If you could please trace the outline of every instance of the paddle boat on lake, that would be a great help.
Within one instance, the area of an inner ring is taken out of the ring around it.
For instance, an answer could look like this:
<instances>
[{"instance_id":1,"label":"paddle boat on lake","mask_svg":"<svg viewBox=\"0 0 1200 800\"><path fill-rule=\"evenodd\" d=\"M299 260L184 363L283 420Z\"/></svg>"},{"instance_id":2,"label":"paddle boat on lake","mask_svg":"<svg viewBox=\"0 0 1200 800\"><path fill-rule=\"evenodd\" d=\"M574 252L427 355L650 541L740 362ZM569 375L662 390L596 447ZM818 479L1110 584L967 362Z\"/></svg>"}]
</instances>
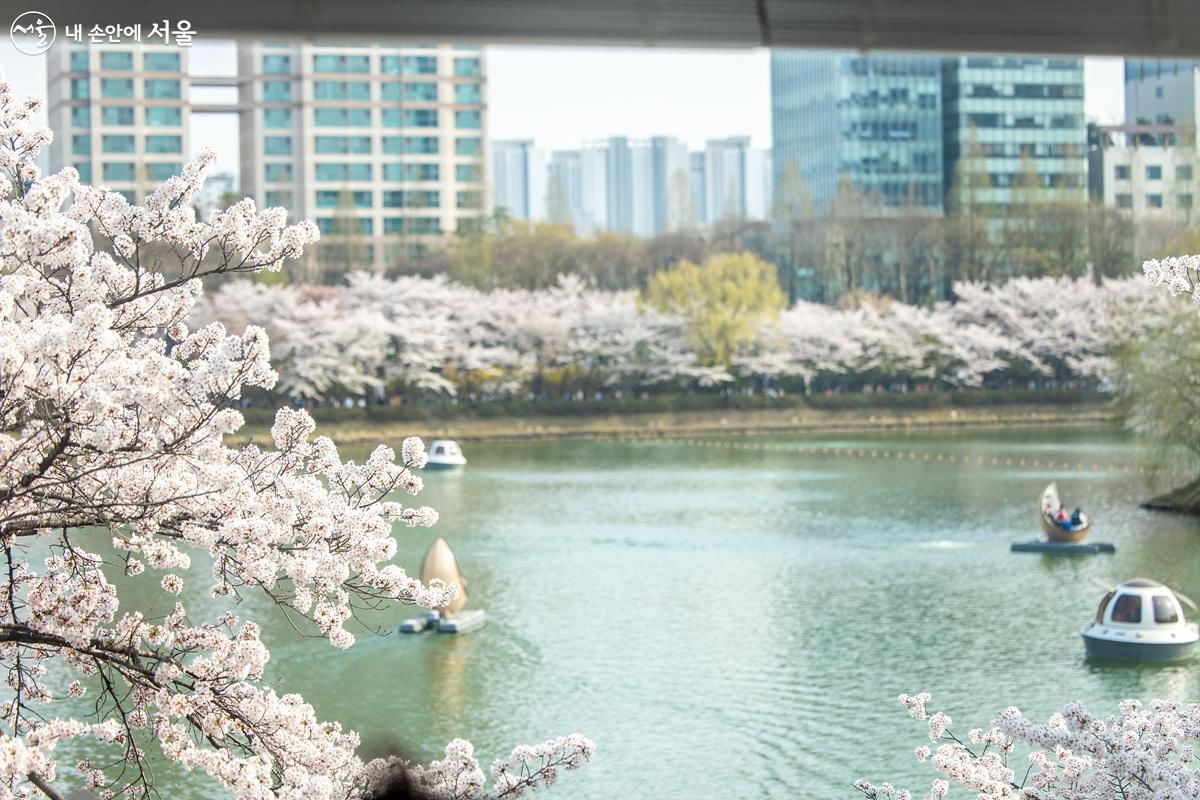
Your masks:
<instances>
[{"instance_id":1,"label":"paddle boat on lake","mask_svg":"<svg viewBox=\"0 0 1200 800\"><path fill-rule=\"evenodd\" d=\"M425 469L447 469L465 466L467 462L457 441L446 439L439 439L432 442L429 451Z\"/></svg>"},{"instance_id":2,"label":"paddle boat on lake","mask_svg":"<svg viewBox=\"0 0 1200 800\"><path fill-rule=\"evenodd\" d=\"M1060 522L1055 519L1063 505L1059 497L1056 483L1051 482L1043 491L1038 506L1038 521L1051 542L1079 543L1091 533L1092 524L1085 514L1078 514L1078 522L1071 520Z\"/></svg>"},{"instance_id":3,"label":"paddle boat on lake","mask_svg":"<svg viewBox=\"0 0 1200 800\"><path fill-rule=\"evenodd\" d=\"M1137 578L1113 587L1100 583L1108 591L1101 601L1094 618L1081 631L1088 658L1134 661L1169 662L1191 658L1200 638L1197 624L1185 622L1181 603L1195 611L1197 607L1189 598L1151 579Z\"/></svg>"},{"instance_id":4,"label":"paddle boat on lake","mask_svg":"<svg viewBox=\"0 0 1200 800\"><path fill-rule=\"evenodd\" d=\"M445 539L439 536L428 548L422 560L420 571L421 582L426 584L435 579L439 579L448 584L453 583L459 587L458 594L453 601L420 617L404 620L400 627L401 633L417 633L435 628L444 633L464 633L480 627L486 622L486 612L480 609L464 609L468 599L464 579L459 569L454 555Z\"/></svg>"}]
</instances>

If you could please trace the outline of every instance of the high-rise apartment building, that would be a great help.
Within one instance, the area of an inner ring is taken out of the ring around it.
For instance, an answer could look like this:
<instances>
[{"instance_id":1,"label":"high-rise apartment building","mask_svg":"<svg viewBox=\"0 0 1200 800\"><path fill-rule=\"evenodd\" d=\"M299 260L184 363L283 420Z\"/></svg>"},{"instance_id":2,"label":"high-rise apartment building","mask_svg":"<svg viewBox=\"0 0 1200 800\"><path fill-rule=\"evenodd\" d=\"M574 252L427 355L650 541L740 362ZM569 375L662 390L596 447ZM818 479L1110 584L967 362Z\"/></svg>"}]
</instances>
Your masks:
<instances>
[{"instance_id":1,"label":"high-rise apartment building","mask_svg":"<svg viewBox=\"0 0 1200 800\"><path fill-rule=\"evenodd\" d=\"M1084 107L1083 61L1078 58L973 55L946 58L943 62L943 100L945 107L945 178L948 192L956 181L972 187L973 201L985 208L999 209L1025 198L1053 201L1085 202L1087 195L1087 131Z\"/></svg>"},{"instance_id":2,"label":"high-rise apartment building","mask_svg":"<svg viewBox=\"0 0 1200 800\"><path fill-rule=\"evenodd\" d=\"M494 207L517 219L542 219L546 218L547 188L547 166L544 152L530 140L494 140L491 145L492 159L492 190Z\"/></svg>"},{"instance_id":3,"label":"high-rise apartment building","mask_svg":"<svg viewBox=\"0 0 1200 800\"><path fill-rule=\"evenodd\" d=\"M583 205L583 186L581 153L577 150L553 151L547 170L546 217L550 222L561 224L570 224L578 231L585 230L585 217Z\"/></svg>"},{"instance_id":4,"label":"high-rise apartment building","mask_svg":"<svg viewBox=\"0 0 1200 800\"><path fill-rule=\"evenodd\" d=\"M47 53L49 122L56 135L50 147L50 168L76 167L84 183L104 184L121 193L132 202L139 202L164 180L178 173L189 156L188 53L186 48L147 45L94 47L85 44L51 48Z\"/></svg>"},{"instance_id":5,"label":"high-rise apartment building","mask_svg":"<svg viewBox=\"0 0 1200 800\"><path fill-rule=\"evenodd\" d=\"M315 218L327 241L319 247L339 247L339 239L353 238L367 247L376 269L444 234L476 226L491 208L487 187L488 148L483 54L478 47L373 42L353 45L250 42L238 45L242 191L266 205L283 205L299 217Z\"/></svg>"},{"instance_id":6,"label":"high-rise apartment building","mask_svg":"<svg viewBox=\"0 0 1200 800\"><path fill-rule=\"evenodd\" d=\"M490 211L484 63L479 47L374 42L353 45L247 42L238 43L238 77L215 79L188 75L187 49L143 44L57 47L48 53L49 110L57 138L50 151L53 168L75 164L85 181L108 185L137 201L181 167L190 153L188 132L191 113L236 112L239 118L240 190L262 206L285 206L294 218L313 218L324 233L317 258L353 239L354 262L345 268L382 268L406 252L423 247L444 234L474 226ZM189 91L194 85L237 85L238 102L192 104Z\"/></svg>"},{"instance_id":7,"label":"high-rise apartment building","mask_svg":"<svg viewBox=\"0 0 1200 800\"><path fill-rule=\"evenodd\" d=\"M704 152L704 178L705 219L711 224L726 220L747 219L765 219L769 211L769 182L768 166L771 162L770 154L750 147L750 137L741 136L707 141Z\"/></svg>"},{"instance_id":8,"label":"high-rise apartment building","mask_svg":"<svg viewBox=\"0 0 1200 800\"><path fill-rule=\"evenodd\" d=\"M688 152L686 146L674 137L656 136L649 141L651 163L653 200L651 234L660 235L685 227L690 227L695 224L696 214L692 205L689 178Z\"/></svg>"},{"instance_id":9,"label":"high-rise apartment building","mask_svg":"<svg viewBox=\"0 0 1200 800\"><path fill-rule=\"evenodd\" d=\"M775 50L771 55L773 155L775 182L790 167L798 170L819 211L827 209L833 200L839 179L849 178L857 188L877 196L889 207L910 203L937 213L943 209L943 140L941 59L933 55Z\"/></svg>"}]
</instances>

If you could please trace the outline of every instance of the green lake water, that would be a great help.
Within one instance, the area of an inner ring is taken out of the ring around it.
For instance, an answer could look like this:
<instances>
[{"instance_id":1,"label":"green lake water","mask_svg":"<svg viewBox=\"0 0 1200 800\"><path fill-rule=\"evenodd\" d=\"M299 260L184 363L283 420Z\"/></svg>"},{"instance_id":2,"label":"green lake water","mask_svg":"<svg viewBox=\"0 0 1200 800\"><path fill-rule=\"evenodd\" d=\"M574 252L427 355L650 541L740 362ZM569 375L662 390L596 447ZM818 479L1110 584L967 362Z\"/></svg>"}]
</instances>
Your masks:
<instances>
[{"instance_id":1,"label":"green lake water","mask_svg":"<svg viewBox=\"0 0 1200 800\"><path fill-rule=\"evenodd\" d=\"M1090 579L1119 580L1146 575L1200 597L1200 522L1137 509L1148 492L1137 477L1107 467L1139 463L1136 445L1113 431L1035 431L902 436L740 439L741 448L646 442L475 444L466 447L470 464L458 473L429 473L420 501L440 510L436 529L399 530L401 562L413 572L433 535L447 537L467 578L472 605L488 610L487 627L467 635L367 636L348 652L297 638L285 625L267 626L272 685L304 694L321 715L361 732L368 753L398 746L424 762L456 735L471 740L485 765L513 746L579 730L599 743L595 760L547 795L583 800L622 798L854 798L851 781L890 779L924 793L931 771L914 763L911 749L928 738L894 701L899 692L929 691L961 730L986 724L1009 703L1043 719L1072 698L1107 711L1125 696L1199 698L1197 666L1121 667L1086 663L1078 633L1103 594ZM1056 478L1065 503L1083 505L1094 521L1093 540L1114 542L1117 554L1071 558L1009 553L1009 543L1037 536L1034 508L1043 486ZM1067 471L1031 466L1035 459L1086 465ZM379 621L392 629L414 610L400 607ZM871 450L907 453L905 460L870 458ZM208 796L201 788L181 788L164 796ZM366 448L342 453L361 459Z\"/></svg>"}]
</instances>

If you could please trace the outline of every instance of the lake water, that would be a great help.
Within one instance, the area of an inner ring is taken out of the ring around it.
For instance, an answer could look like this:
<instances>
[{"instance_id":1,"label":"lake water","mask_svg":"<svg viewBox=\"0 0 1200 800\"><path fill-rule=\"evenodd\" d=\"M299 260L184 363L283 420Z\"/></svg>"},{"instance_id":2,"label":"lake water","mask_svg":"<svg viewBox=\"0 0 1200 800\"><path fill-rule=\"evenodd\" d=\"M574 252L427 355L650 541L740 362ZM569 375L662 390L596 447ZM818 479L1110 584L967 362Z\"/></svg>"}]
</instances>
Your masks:
<instances>
[{"instance_id":1,"label":"lake water","mask_svg":"<svg viewBox=\"0 0 1200 800\"><path fill-rule=\"evenodd\" d=\"M1117 581L1145 574L1200 597L1200 523L1137 509L1146 487L1119 467L1139 464L1137 448L1117 432L1036 430L1022 432L729 440L738 447L653 442L474 444L466 448L471 464L459 473L429 473L421 500L442 513L435 530L400 530L401 560L413 573L434 534L447 537L467 578L472 604L489 612L487 627L467 635L365 636L348 653L297 638L281 625L267 630L273 686L305 694L319 712L361 732L368 752L398 745L424 762L456 735L471 739L485 765L515 745L578 731L598 741L598 755L584 771L566 776L553 795L575 800L725 798L855 797L850 782L859 777L927 789L929 772L910 756L926 735L894 702L898 692L930 691L960 729L985 725L1009 703L1043 719L1072 698L1107 711L1125 696L1197 698L1197 667L1116 667L1085 663L1079 633L1103 593L1090 579ZM1065 503L1083 505L1094 518L1093 539L1116 543L1117 554L1067 559L1009 552L1009 543L1037 535L1034 508L1043 486L1057 478ZM401 608L380 621L392 629L413 610Z\"/></svg>"}]
</instances>

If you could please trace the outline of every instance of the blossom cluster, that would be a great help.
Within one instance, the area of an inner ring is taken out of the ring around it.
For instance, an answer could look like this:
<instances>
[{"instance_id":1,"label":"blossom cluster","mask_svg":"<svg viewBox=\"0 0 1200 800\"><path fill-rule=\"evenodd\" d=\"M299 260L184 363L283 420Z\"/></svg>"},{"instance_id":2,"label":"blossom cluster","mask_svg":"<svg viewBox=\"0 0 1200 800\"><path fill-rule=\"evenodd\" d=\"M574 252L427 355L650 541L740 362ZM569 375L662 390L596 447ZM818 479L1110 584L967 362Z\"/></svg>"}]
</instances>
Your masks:
<instances>
[{"instance_id":1,"label":"blossom cluster","mask_svg":"<svg viewBox=\"0 0 1200 800\"><path fill-rule=\"evenodd\" d=\"M1029 720L1015 707L1006 708L988 729L971 729L964 741L949 730L950 718L939 712L930 715L926 710L930 695L900 696L899 701L915 719L926 720L936 751L923 744L914 751L918 762L930 764L938 774L925 798L931 800L946 796L951 786L963 787L980 798L1018 798L1025 800L1149 800L1153 798L1200 798L1200 773L1196 768L1196 742L1200 740L1200 704L1186 704L1170 700L1153 700L1147 707L1135 699L1121 702L1117 714L1104 717L1093 715L1082 703L1069 703L1042 725ZM853 785L870 799L910 800L912 794L889 783L873 784L860 780ZM1029 752L1019 767L1012 759L1018 745Z\"/></svg>"},{"instance_id":2,"label":"blossom cluster","mask_svg":"<svg viewBox=\"0 0 1200 800\"><path fill-rule=\"evenodd\" d=\"M1182 294L1192 294L1195 302L1200 303L1200 293L1196 292L1197 279L1200 275L1200 255L1186 255L1147 260L1143 264L1143 271L1146 279L1151 285L1165 286L1169 295L1173 297Z\"/></svg>"},{"instance_id":3,"label":"blossom cluster","mask_svg":"<svg viewBox=\"0 0 1200 800\"><path fill-rule=\"evenodd\" d=\"M519 395L539 385L538 376L555 369L579 374L570 390L638 392L678 385L722 385L740 378L763 381L799 380L811 388L900 380L969 388L996 381L1047 378L1103 381L1111 375L1113 346L1138 334L1167 299L1147 292L1139 279L1108 280L1098 285L1088 278L1018 278L1001 285L958 283L955 302L924 308L886 300L845 310L800 301L763 326L754 345L742 349L728 367L703 365L683 319L647 308L634 293L591 290L575 277L562 277L554 288L536 291L498 290L483 292L439 278L403 277L392 279L352 272L343 286L270 286L233 281L197 305L193 320L198 324L218 322L235 331L257 323L266 325L274 346L279 391L296 400L332 399L388 389L411 390L449 397L467 394Z\"/></svg>"},{"instance_id":4,"label":"blossom cluster","mask_svg":"<svg viewBox=\"0 0 1200 800\"><path fill-rule=\"evenodd\" d=\"M362 797L368 771L357 755L358 735L318 716L298 694L278 694L263 684L270 655L261 639L259 621L216 610L225 604L184 604L201 589L218 598L258 593L296 628L345 649L354 643L351 622L358 610L404 602L439 608L452 600L458 588L435 580L423 585L394 562L397 527L434 525L437 512L407 501L422 488L418 472L427 459L420 439L406 439L399 452L379 446L361 463L345 461L304 411L280 409L267 447L227 444L243 422L236 403L248 387L270 389L277 381L264 328L245 326L234 336L219 322L191 324L205 277L278 269L319 237L312 223L288 224L284 209L258 210L250 199L198 220L191 203L213 158L207 152L136 206L114 191L81 185L74 169L42 177L35 161L52 134L32 123L40 104L16 100L11 85L0 81L0 540L8 578L0 581L0 661L11 696L0 707L0 800L58 794L57 743L86 736L114 751L111 758L79 761L72 776L106 796L163 794L146 762L152 747L184 770L203 772L236 799ZM108 577L146 574L176 603L166 615L129 605ZM592 750L574 739L531 751L543 758L540 785L551 782L556 767L573 767ZM511 785L503 772L496 777L497 791Z\"/></svg>"}]
</instances>

